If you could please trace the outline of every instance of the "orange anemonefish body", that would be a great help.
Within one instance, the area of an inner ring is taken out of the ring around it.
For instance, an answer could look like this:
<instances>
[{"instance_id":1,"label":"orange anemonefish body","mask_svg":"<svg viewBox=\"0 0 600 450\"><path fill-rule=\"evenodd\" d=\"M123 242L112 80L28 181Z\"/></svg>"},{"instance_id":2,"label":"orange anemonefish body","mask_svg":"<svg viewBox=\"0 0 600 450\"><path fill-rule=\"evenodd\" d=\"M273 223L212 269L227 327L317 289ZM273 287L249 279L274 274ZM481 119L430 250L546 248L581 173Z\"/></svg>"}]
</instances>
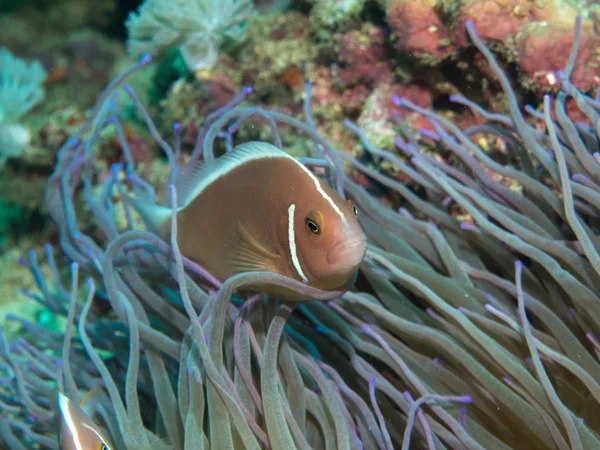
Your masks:
<instances>
[{"instance_id":1,"label":"orange anemonefish body","mask_svg":"<svg viewBox=\"0 0 600 450\"><path fill-rule=\"evenodd\" d=\"M107 440L101 433L98 427L89 416L85 413L81 407L87 398L87 395L79 406L59 391L58 392L58 406L60 417L59 442L61 450L112 450Z\"/></svg>"},{"instance_id":2,"label":"orange anemonefish body","mask_svg":"<svg viewBox=\"0 0 600 450\"><path fill-rule=\"evenodd\" d=\"M269 271L292 278L318 289L329 291L349 289L366 251L366 237L356 217L356 209L352 204L341 199L330 187L294 158L271 144L260 142L249 142L238 146L213 162L186 167L176 187L180 205L177 214L178 244L183 255L198 263L222 281L238 273L249 271ZM169 238L171 209L138 200L129 199L148 227L167 242ZM253 288L298 299L297 294L275 287L253 286Z\"/></svg>"}]
</instances>

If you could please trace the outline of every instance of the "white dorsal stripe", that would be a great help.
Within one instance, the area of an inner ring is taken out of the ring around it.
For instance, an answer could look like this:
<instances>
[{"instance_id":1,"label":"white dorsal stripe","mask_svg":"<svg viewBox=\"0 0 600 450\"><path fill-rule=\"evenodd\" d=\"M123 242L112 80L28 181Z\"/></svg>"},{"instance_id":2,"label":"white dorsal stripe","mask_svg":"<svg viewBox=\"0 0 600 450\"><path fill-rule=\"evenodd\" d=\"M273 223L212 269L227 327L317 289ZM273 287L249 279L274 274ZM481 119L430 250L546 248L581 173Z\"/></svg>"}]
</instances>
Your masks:
<instances>
[{"instance_id":1,"label":"white dorsal stripe","mask_svg":"<svg viewBox=\"0 0 600 450\"><path fill-rule=\"evenodd\" d=\"M68 428L72 436L74 447L75 445L76 450L82 450L81 444L77 430L70 411L70 400L65 396L61 393L59 393L59 406L65 420Z\"/></svg>"},{"instance_id":2,"label":"white dorsal stripe","mask_svg":"<svg viewBox=\"0 0 600 450\"><path fill-rule=\"evenodd\" d=\"M323 190L319 180L307 167L282 150L269 143L256 141L251 141L237 146L230 152L209 163L197 161L185 167L177 182L176 187L180 201L179 209L184 208L210 185L236 168L247 162L268 158L284 158L294 161L311 179L322 198L328 202L332 208L341 218L343 223L347 222L345 216L329 195Z\"/></svg>"},{"instance_id":3,"label":"white dorsal stripe","mask_svg":"<svg viewBox=\"0 0 600 450\"><path fill-rule=\"evenodd\" d=\"M107 445L106 441L99 431L92 427L84 423L82 423L82 426L89 430L93 432L104 445L108 448L108 443Z\"/></svg>"},{"instance_id":4,"label":"white dorsal stripe","mask_svg":"<svg viewBox=\"0 0 600 450\"><path fill-rule=\"evenodd\" d=\"M297 251L295 237L294 215L295 211L295 204L292 204L288 209L288 236L291 259L295 269L297 273L300 277L304 283L308 283L308 279L303 272L297 255Z\"/></svg>"},{"instance_id":5,"label":"white dorsal stripe","mask_svg":"<svg viewBox=\"0 0 600 450\"><path fill-rule=\"evenodd\" d=\"M294 160L304 171L313 181L317 190L323 198L325 200L329 203L332 208L341 218L343 223L345 223L346 219L343 213L335 203L331 197L322 189L320 182L316 176L300 162L294 159Z\"/></svg>"},{"instance_id":6,"label":"white dorsal stripe","mask_svg":"<svg viewBox=\"0 0 600 450\"><path fill-rule=\"evenodd\" d=\"M180 209L186 206L206 189L210 185L230 172L241 165L250 161L268 158L287 158L296 160L283 151L269 143L253 141L238 145L231 151L209 163L205 163L201 161L196 161L185 167L176 183L176 187L180 201L179 208Z\"/></svg>"}]
</instances>

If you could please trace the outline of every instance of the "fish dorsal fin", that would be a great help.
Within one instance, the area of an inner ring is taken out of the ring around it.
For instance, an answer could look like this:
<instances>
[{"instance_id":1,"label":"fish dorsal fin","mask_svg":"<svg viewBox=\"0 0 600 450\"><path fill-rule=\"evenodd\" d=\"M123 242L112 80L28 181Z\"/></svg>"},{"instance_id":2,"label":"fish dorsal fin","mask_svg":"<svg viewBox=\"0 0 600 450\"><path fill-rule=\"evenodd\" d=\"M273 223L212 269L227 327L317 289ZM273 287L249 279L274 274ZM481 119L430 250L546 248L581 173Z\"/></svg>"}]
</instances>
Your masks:
<instances>
[{"instance_id":1,"label":"fish dorsal fin","mask_svg":"<svg viewBox=\"0 0 600 450\"><path fill-rule=\"evenodd\" d=\"M102 386L96 386L88 391L84 396L79 403L79 408L83 410L87 414L91 417L92 416L99 398L104 392Z\"/></svg>"},{"instance_id":2,"label":"fish dorsal fin","mask_svg":"<svg viewBox=\"0 0 600 450\"><path fill-rule=\"evenodd\" d=\"M205 189L218 179L224 176L236 168L247 162L260 159L269 158L288 158L294 160L291 156L273 145L265 142L251 141L237 146L230 152L208 163L199 160L191 162L185 167L176 183L176 187L178 195L178 207L185 207Z\"/></svg>"},{"instance_id":3,"label":"fish dorsal fin","mask_svg":"<svg viewBox=\"0 0 600 450\"><path fill-rule=\"evenodd\" d=\"M230 253L229 270L233 273L260 271L278 272L277 268L281 259L280 255L271 251L263 246L239 221L232 247L232 252Z\"/></svg>"}]
</instances>

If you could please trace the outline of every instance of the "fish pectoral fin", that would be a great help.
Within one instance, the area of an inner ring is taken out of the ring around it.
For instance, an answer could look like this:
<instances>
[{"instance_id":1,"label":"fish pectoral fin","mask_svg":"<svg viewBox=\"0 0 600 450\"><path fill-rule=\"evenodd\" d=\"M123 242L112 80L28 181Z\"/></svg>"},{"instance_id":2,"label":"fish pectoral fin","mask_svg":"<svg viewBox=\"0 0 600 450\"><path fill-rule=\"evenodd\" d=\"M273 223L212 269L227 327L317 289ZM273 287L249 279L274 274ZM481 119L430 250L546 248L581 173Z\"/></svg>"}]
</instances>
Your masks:
<instances>
[{"instance_id":1,"label":"fish pectoral fin","mask_svg":"<svg viewBox=\"0 0 600 450\"><path fill-rule=\"evenodd\" d=\"M237 228L235 237L232 248L230 264L230 270L234 273L262 271L271 272L278 272L277 268L279 267L281 258L280 254L274 253L261 244L240 222Z\"/></svg>"}]
</instances>

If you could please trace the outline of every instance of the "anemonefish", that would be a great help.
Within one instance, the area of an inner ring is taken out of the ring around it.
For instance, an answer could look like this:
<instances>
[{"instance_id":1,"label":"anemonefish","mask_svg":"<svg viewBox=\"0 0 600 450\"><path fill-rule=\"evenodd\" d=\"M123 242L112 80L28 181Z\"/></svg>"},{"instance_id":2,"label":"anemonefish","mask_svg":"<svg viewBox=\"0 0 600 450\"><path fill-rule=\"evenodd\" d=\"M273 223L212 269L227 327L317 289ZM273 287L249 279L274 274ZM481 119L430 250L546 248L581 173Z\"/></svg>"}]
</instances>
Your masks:
<instances>
[{"instance_id":1,"label":"anemonefish","mask_svg":"<svg viewBox=\"0 0 600 450\"><path fill-rule=\"evenodd\" d=\"M366 251L367 239L357 218L357 210L351 201L344 201L324 182L297 160L271 144L260 142L249 142L237 146L230 152L208 163L196 163L185 168L176 184L178 196L177 225L177 241L183 255L201 265L221 281L241 272L254 271L269 271L289 277L318 289L329 291L346 290L350 288ZM127 198L149 229L169 243L171 209L139 199ZM284 289L266 286L252 286L256 290L262 290L291 299L302 298Z\"/></svg>"},{"instance_id":2,"label":"anemonefish","mask_svg":"<svg viewBox=\"0 0 600 450\"><path fill-rule=\"evenodd\" d=\"M108 442L107 438L103 436L97 425L81 408L87 397L83 400L79 406L59 391L57 392L58 408L60 416L59 435L60 450L110 450L112 448Z\"/></svg>"}]
</instances>

